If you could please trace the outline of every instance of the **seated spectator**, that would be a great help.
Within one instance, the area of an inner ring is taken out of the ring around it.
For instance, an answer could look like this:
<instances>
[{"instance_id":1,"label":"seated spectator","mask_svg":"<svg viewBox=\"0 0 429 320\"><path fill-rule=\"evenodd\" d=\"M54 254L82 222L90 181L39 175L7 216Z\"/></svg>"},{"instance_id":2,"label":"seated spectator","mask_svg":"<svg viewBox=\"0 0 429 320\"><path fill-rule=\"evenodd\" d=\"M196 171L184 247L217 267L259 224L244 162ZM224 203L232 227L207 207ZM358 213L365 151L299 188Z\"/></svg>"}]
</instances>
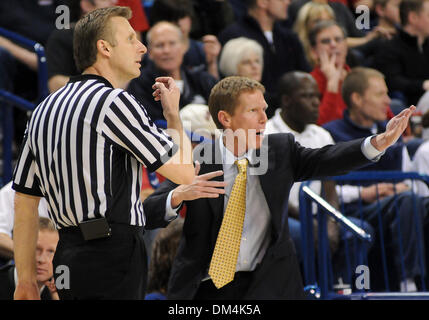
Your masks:
<instances>
[{"instance_id":1,"label":"seated spectator","mask_svg":"<svg viewBox=\"0 0 429 320\"><path fill-rule=\"evenodd\" d=\"M381 27L388 31L393 35L397 33L399 27L401 22L400 20L399 7L401 0L374 0L374 9L377 17L376 24Z\"/></svg>"},{"instance_id":2,"label":"seated spectator","mask_svg":"<svg viewBox=\"0 0 429 320\"><path fill-rule=\"evenodd\" d=\"M77 68L73 56L73 35L75 22L82 16L98 8L109 7L115 4L116 0L75 0L70 3L70 5L71 29L57 29L53 31L48 40L46 49L46 53L48 72L48 87L51 93L62 87L69 81L70 77L80 74L80 72Z\"/></svg>"},{"instance_id":3,"label":"seated spectator","mask_svg":"<svg viewBox=\"0 0 429 320\"><path fill-rule=\"evenodd\" d=\"M169 22L159 22L151 28L147 35L148 43L148 50L150 61L141 71L141 75L137 78L132 80L129 85L127 91L134 95L143 105L152 120L165 120L160 102L154 100L152 86L158 76L168 76L173 78L176 82L181 92L179 107L181 108L188 104L193 103L207 104L210 91L216 82L216 79L206 72L199 70L189 70L183 67L182 63L186 48L183 35L179 27Z\"/></svg>"},{"instance_id":4,"label":"seated spectator","mask_svg":"<svg viewBox=\"0 0 429 320\"><path fill-rule=\"evenodd\" d=\"M230 39L224 46L220 57L219 68L223 77L234 76L242 76L250 78L260 82L262 77L263 67L263 47L257 42L248 38L240 37L241 38Z\"/></svg>"},{"instance_id":5,"label":"seated spectator","mask_svg":"<svg viewBox=\"0 0 429 320\"><path fill-rule=\"evenodd\" d=\"M328 4L310 1L300 8L297 18L295 21L293 28L298 35L304 47L308 59L314 67L315 62L311 54L311 47L308 38L308 33L317 22L327 20L336 20L335 12L332 9ZM373 40L382 38L389 31L385 30L374 29L366 34L365 37L353 37L347 36L346 40L348 48L353 48L367 44L373 41Z\"/></svg>"},{"instance_id":6,"label":"seated spectator","mask_svg":"<svg viewBox=\"0 0 429 320\"><path fill-rule=\"evenodd\" d=\"M13 259L13 242L12 237L14 222L14 200L15 192L12 188L12 182L10 182L0 189L0 266L5 263L9 260ZM39 216L48 218L49 217L46 200L43 197L39 203L38 212L39 210Z\"/></svg>"},{"instance_id":7,"label":"seated spectator","mask_svg":"<svg viewBox=\"0 0 429 320\"><path fill-rule=\"evenodd\" d=\"M316 124L322 125L330 121L342 118L346 106L341 94L342 82L350 70L350 68L346 62L347 50L347 45L345 41L345 34L343 29L336 22L332 21L323 21L316 23L309 33L309 41L312 48L312 53L317 63L311 74L317 81L322 98L319 108L319 118ZM386 112L389 117L393 116L389 107Z\"/></svg>"},{"instance_id":8,"label":"seated spectator","mask_svg":"<svg viewBox=\"0 0 429 320\"><path fill-rule=\"evenodd\" d=\"M335 14L335 18L338 23L345 31L349 37L355 38L356 43L360 41L365 42L365 33L357 28L355 22L355 18L351 10L342 3L325 0L297 0L292 2L288 11L289 18L287 22L292 27L298 17L298 13L305 4L309 2L315 2L328 5L330 6ZM362 38L360 40L357 38Z\"/></svg>"},{"instance_id":9,"label":"seated spectator","mask_svg":"<svg viewBox=\"0 0 429 320\"><path fill-rule=\"evenodd\" d=\"M283 28L280 24L281 21L287 18L287 8L290 1L284 1L270 0L263 3L260 1L250 0L246 2L248 10L246 15L240 20L227 27L219 36L219 40L223 46L229 40L240 37L244 37L252 39L258 42L264 48L264 55L263 59L264 63L261 83L266 87L268 97L275 97L275 92L276 84L281 75L289 71L299 70L302 71L310 71L310 67L306 59L302 45L296 35L291 31ZM270 118L273 114L274 110L267 109L267 116ZM274 101L267 100L268 105L273 105Z\"/></svg>"},{"instance_id":10,"label":"seated spectator","mask_svg":"<svg viewBox=\"0 0 429 320\"><path fill-rule=\"evenodd\" d=\"M380 207L382 213L384 234L387 238L388 246L392 246L394 252L396 273L400 276L401 267L398 228L399 220L402 237L402 242L404 257L405 278L401 279L401 290L416 291L414 277L424 275L425 270L420 270L418 263L418 252L415 217L411 210L414 199L405 183L400 182L395 184L390 183L368 184L362 183L363 186L360 191L357 187L342 191L342 196L345 206L346 214L357 217L361 217L370 223L376 231L379 227L377 211ZM327 123L323 127L328 130L336 142L353 140L382 132L387 127L386 114L390 100L383 74L373 69L365 68L355 68L345 78L342 90L347 109L343 118ZM358 170L399 171L408 166L409 158L407 150L402 142L398 140L383 156L379 161L364 167ZM415 197L416 207L421 215L425 216L429 208L427 201L419 197ZM362 210L359 214L359 195L364 203ZM394 198L395 193L397 197L395 202Z\"/></svg>"},{"instance_id":11,"label":"seated spectator","mask_svg":"<svg viewBox=\"0 0 429 320\"><path fill-rule=\"evenodd\" d=\"M333 120L342 118L346 106L342 98L341 93L342 82L351 68L346 64L347 48L344 31L334 20L318 22L309 33L309 40L316 65L311 74L317 82L321 96L321 102L319 108L319 117L316 124L320 125Z\"/></svg>"},{"instance_id":12,"label":"seated spectator","mask_svg":"<svg viewBox=\"0 0 429 320\"><path fill-rule=\"evenodd\" d=\"M153 25L161 21L167 21L178 25L182 32L184 37L184 42L187 49L183 61L183 66L191 68L203 68L216 78L219 78L217 60L221 47L221 46L216 36L208 34L204 34L201 42L190 38L190 33L192 29L193 21L192 19L195 15L191 0L156 0L153 4L150 17L151 25Z\"/></svg>"},{"instance_id":13,"label":"seated spectator","mask_svg":"<svg viewBox=\"0 0 429 320\"><path fill-rule=\"evenodd\" d=\"M51 221L47 218L41 217L39 220L39 231L35 255L36 259L37 276L36 274L38 289L39 287L40 295L42 300L59 300L58 293L56 292L56 288L53 277L53 266L52 262L56 249L59 238L58 233ZM0 300L13 300L14 293L17 280L17 273L14 264L10 263L0 268Z\"/></svg>"},{"instance_id":14,"label":"seated spectator","mask_svg":"<svg viewBox=\"0 0 429 320\"><path fill-rule=\"evenodd\" d=\"M376 66L381 72L385 74L388 87L394 96L403 100L403 106L410 104L416 104L425 91L429 91L429 20L427 17L429 14L429 0L402 0L400 7L400 15L402 27L394 38L388 42L386 46L379 53L376 58Z\"/></svg>"},{"instance_id":15,"label":"seated spectator","mask_svg":"<svg viewBox=\"0 0 429 320\"><path fill-rule=\"evenodd\" d=\"M318 3L312 2L308 2L299 10L297 18L294 23L293 30L295 31L303 45L304 50L306 54L306 58L313 67L316 63L313 55L311 52L311 48L308 37L309 32L314 26L317 22L329 20L335 20L335 13L329 5Z\"/></svg>"},{"instance_id":16,"label":"seated spectator","mask_svg":"<svg viewBox=\"0 0 429 320\"><path fill-rule=\"evenodd\" d=\"M195 39L199 39L208 34L217 36L221 31L234 22L234 11L232 6L229 2L229 0L191 0L194 8L195 16L193 20L193 26L191 32L191 36Z\"/></svg>"},{"instance_id":17,"label":"seated spectator","mask_svg":"<svg viewBox=\"0 0 429 320\"><path fill-rule=\"evenodd\" d=\"M170 223L166 228L160 229L154 240L149 267L148 278L148 285L147 294L144 300L166 300L168 282L171 270L181 236L184 222L184 219L180 217Z\"/></svg>"},{"instance_id":18,"label":"seated spectator","mask_svg":"<svg viewBox=\"0 0 429 320\"><path fill-rule=\"evenodd\" d=\"M361 66L370 67L376 67L376 57L379 52L385 49L385 47L390 39L397 34L400 27L399 5L402 0L374 0L374 7L375 15L373 19L372 18L370 28L378 27L384 30L386 37L379 37L372 40L365 44L360 46L355 49L361 54ZM402 110L401 107L398 111Z\"/></svg>"}]
</instances>

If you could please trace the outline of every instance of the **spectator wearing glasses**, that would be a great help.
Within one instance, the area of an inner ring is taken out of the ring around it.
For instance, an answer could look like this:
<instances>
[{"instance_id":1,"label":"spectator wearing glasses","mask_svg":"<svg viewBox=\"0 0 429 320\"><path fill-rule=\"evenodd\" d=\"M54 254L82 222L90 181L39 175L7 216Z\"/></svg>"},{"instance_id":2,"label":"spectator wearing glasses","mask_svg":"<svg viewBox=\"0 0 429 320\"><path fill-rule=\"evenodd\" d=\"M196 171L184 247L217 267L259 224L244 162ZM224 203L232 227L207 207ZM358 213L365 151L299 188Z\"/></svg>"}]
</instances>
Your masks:
<instances>
[{"instance_id":1,"label":"spectator wearing glasses","mask_svg":"<svg viewBox=\"0 0 429 320\"><path fill-rule=\"evenodd\" d=\"M309 33L309 38L312 54L317 62L316 66L311 73L318 83L319 89L322 96L319 108L319 117L317 122L318 126L337 119L341 119L346 106L341 94L342 84L346 76L350 72L350 68L346 61L348 47L345 40L346 36L345 32L337 22L333 21L322 21L317 23ZM388 109L388 118L392 117L391 109Z\"/></svg>"},{"instance_id":2,"label":"spectator wearing glasses","mask_svg":"<svg viewBox=\"0 0 429 320\"><path fill-rule=\"evenodd\" d=\"M347 49L347 45L345 41L345 33L339 24L331 20L318 22L309 33L309 39L311 47L311 52L317 64L311 73L317 82L321 96L321 102L319 108L319 117L316 124L320 125L333 120L342 118L346 106L341 96L341 89L342 83L350 68L346 63Z\"/></svg>"}]
</instances>

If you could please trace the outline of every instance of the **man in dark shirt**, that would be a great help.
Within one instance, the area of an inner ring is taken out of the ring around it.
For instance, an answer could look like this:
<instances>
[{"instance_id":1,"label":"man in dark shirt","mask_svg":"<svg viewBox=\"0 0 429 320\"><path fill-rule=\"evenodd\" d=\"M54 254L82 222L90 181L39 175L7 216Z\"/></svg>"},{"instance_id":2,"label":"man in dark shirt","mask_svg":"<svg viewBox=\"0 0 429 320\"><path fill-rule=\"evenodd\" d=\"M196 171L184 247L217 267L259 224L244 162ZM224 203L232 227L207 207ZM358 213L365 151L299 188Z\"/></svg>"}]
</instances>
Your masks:
<instances>
[{"instance_id":1,"label":"man in dark shirt","mask_svg":"<svg viewBox=\"0 0 429 320\"><path fill-rule=\"evenodd\" d=\"M278 22L287 18L287 11L290 1L268 0L266 6L262 6L259 1L253 0L247 0L246 4L248 8L247 15L237 22L226 28L219 36L219 40L223 46L230 39L241 37L246 37L254 40L261 44L264 49L264 65L262 79L261 83L265 86L268 96L268 105L274 104L269 97L275 95L275 86L279 78L286 72L298 70L307 72L311 71L302 46L296 35L292 32L281 27ZM275 111L267 108L267 116L271 117Z\"/></svg>"},{"instance_id":2,"label":"man in dark shirt","mask_svg":"<svg viewBox=\"0 0 429 320\"><path fill-rule=\"evenodd\" d=\"M416 104L425 91L429 90L429 0L403 0L400 5L400 12L402 28L394 38L388 42L384 49L380 51L376 59L376 67L385 74L388 87L392 91L398 91L402 93L406 99L405 104Z\"/></svg>"}]
</instances>

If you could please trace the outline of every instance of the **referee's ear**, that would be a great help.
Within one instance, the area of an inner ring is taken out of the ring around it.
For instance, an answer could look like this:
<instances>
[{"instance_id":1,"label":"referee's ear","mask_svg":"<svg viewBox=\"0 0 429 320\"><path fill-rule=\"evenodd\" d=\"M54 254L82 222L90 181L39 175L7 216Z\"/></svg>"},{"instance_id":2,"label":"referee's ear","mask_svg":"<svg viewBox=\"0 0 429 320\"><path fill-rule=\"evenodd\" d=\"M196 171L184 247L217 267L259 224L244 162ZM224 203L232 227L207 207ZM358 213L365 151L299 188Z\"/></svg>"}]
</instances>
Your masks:
<instances>
[{"instance_id":1,"label":"referee's ear","mask_svg":"<svg viewBox=\"0 0 429 320\"><path fill-rule=\"evenodd\" d=\"M110 56L110 54L109 43L107 41L100 39L99 39L96 44L98 52L104 56Z\"/></svg>"}]
</instances>

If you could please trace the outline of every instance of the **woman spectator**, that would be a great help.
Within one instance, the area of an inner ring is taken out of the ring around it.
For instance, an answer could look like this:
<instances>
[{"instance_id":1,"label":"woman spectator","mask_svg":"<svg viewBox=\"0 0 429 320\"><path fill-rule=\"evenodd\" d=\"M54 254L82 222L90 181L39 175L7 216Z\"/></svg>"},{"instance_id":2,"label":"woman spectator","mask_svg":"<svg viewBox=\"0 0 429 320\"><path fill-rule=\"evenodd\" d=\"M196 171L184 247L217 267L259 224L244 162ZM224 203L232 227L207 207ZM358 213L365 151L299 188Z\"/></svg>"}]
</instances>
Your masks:
<instances>
[{"instance_id":1,"label":"woman spectator","mask_svg":"<svg viewBox=\"0 0 429 320\"><path fill-rule=\"evenodd\" d=\"M348 48L356 48L365 45L375 39L386 37L386 38L390 37L391 31L383 26L378 26L364 35L360 36L360 37L353 34L349 34L347 30L337 17L332 7L328 4L315 2L310 1L301 7L301 8L298 12L294 25L294 30L298 35L302 43L309 62L315 64L314 57L311 56L311 52L308 37L309 32L316 23L320 21L335 20L345 32L346 36L346 41Z\"/></svg>"},{"instance_id":2,"label":"woman spectator","mask_svg":"<svg viewBox=\"0 0 429 320\"><path fill-rule=\"evenodd\" d=\"M244 76L261 82L263 67L263 48L258 42L244 37L241 37L230 40L225 44L220 57L219 67L221 73L224 77L231 76Z\"/></svg>"},{"instance_id":3,"label":"woman spectator","mask_svg":"<svg viewBox=\"0 0 429 320\"><path fill-rule=\"evenodd\" d=\"M232 39L225 43L220 56L219 67L220 73L222 77L233 76L242 76L250 78L260 82L262 78L263 68L263 48L259 43L251 39L243 37ZM277 103L275 95L267 92L265 94L265 99L270 107L266 111L268 119L272 117L276 108L274 107Z\"/></svg>"}]
</instances>

